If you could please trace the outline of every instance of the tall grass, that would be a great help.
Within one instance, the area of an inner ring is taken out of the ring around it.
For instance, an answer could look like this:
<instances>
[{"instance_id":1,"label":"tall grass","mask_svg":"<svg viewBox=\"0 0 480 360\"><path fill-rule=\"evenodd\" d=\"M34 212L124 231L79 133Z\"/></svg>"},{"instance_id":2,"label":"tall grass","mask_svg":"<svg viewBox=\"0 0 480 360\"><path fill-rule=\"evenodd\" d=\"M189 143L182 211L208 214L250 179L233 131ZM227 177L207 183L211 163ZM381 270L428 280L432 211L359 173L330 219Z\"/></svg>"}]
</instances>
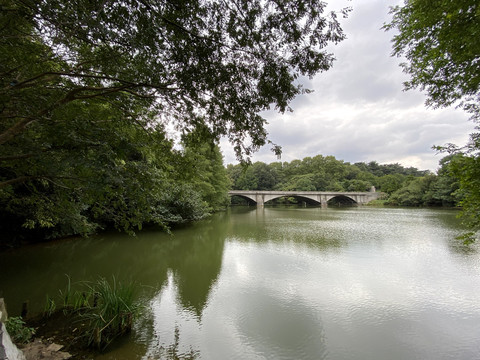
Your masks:
<instances>
[{"instance_id":1,"label":"tall grass","mask_svg":"<svg viewBox=\"0 0 480 360\"><path fill-rule=\"evenodd\" d=\"M82 282L77 285L82 289L74 291L69 277L66 289L59 291L59 298L62 312L66 315L73 315L78 316L79 321L87 324L83 334L87 339L88 346L103 349L117 337L131 331L134 319L138 316L141 309L139 303L135 301L136 287L134 283L124 284L118 281L113 277L111 283L106 279L101 277L94 282ZM47 302L44 313L45 316L50 316L57 308L54 300L47 296Z\"/></svg>"},{"instance_id":2,"label":"tall grass","mask_svg":"<svg viewBox=\"0 0 480 360\"><path fill-rule=\"evenodd\" d=\"M117 282L114 277L111 285L105 278L101 278L95 283L90 286L91 294L93 294L93 303L91 307L81 315L89 322L89 345L99 348L104 348L115 338L120 335L130 332L133 324L133 320L138 314L140 309L138 304L134 302L135 288L134 284L124 284Z\"/></svg>"}]
</instances>

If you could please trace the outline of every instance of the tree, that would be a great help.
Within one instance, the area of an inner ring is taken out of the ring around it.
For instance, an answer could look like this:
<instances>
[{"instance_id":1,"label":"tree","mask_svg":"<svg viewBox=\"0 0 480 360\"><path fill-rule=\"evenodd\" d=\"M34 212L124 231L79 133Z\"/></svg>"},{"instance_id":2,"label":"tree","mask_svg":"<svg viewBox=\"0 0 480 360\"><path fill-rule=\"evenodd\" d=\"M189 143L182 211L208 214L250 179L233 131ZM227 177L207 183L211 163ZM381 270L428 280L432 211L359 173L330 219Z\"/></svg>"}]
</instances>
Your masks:
<instances>
[{"instance_id":1,"label":"tree","mask_svg":"<svg viewBox=\"0 0 480 360\"><path fill-rule=\"evenodd\" d=\"M428 205L425 197L435 177L433 175L429 175L424 177L416 178L411 181L407 183L401 188L393 193L389 198L388 201L390 204L403 206L417 206Z\"/></svg>"},{"instance_id":2,"label":"tree","mask_svg":"<svg viewBox=\"0 0 480 360\"><path fill-rule=\"evenodd\" d=\"M303 166L301 160L295 159L296 160L292 160L289 164L288 162L284 162L284 165L283 170L287 177L291 177L292 176L305 174Z\"/></svg>"},{"instance_id":3,"label":"tree","mask_svg":"<svg viewBox=\"0 0 480 360\"><path fill-rule=\"evenodd\" d=\"M49 236L91 232L94 228L112 224L128 231L150 222L161 224L203 217L212 205L203 203L225 185L220 182L210 188L196 177L218 171L218 154L199 146L202 159L201 172L192 175L190 184L179 180L183 165L191 153L176 152L164 129L172 123L180 133L195 133L201 143L215 144L222 135L230 140L238 157L243 159L268 141L264 120L258 113L273 106L280 112L287 111L289 102L297 95L309 91L302 88L298 80L299 76L310 76L330 68L334 57L325 50L328 45L345 39L335 13L324 14L326 3L317 0L285 1L231 1L195 0L191 1L113 0L98 2L87 0L4 0L1 5L0 22L0 209L2 228L11 224L32 230L51 229ZM200 192L192 184L202 185Z\"/></svg>"},{"instance_id":4,"label":"tree","mask_svg":"<svg viewBox=\"0 0 480 360\"><path fill-rule=\"evenodd\" d=\"M312 181L313 185L314 185L316 190L319 191L325 191L327 188L331 179L324 171L323 169L319 169L313 174Z\"/></svg>"},{"instance_id":5,"label":"tree","mask_svg":"<svg viewBox=\"0 0 480 360\"><path fill-rule=\"evenodd\" d=\"M327 175L333 179L339 180L343 179L346 175L348 170L343 161L344 160L337 160L334 156L330 155L324 158L324 170Z\"/></svg>"},{"instance_id":6,"label":"tree","mask_svg":"<svg viewBox=\"0 0 480 360\"><path fill-rule=\"evenodd\" d=\"M398 173L396 174L391 174L385 175L379 178L378 181L379 185L379 189L383 192L390 194L400 189L404 180L405 176L402 175Z\"/></svg>"},{"instance_id":7,"label":"tree","mask_svg":"<svg viewBox=\"0 0 480 360\"><path fill-rule=\"evenodd\" d=\"M295 175L290 178L288 182L288 183L283 186L282 191L315 191L316 189L312 182L313 175L311 174L306 174L302 175Z\"/></svg>"},{"instance_id":8,"label":"tree","mask_svg":"<svg viewBox=\"0 0 480 360\"><path fill-rule=\"evenodd\" d=\"M223 158L218 144L209 144L198 140L203 138L197 134L200 129L197 130L189 134L184 135L182 141L184 149L180 158L182 171L178 173L179 177L175 179L175 182L180 183L184 182L192 186L198 192L208 208L214 211L224 208L229 203L228 194L228 190L231 184L227 175L227 171L223 165Z\"/></svg>"},{"instance_id":9,"label":"tree","mask_svg":"<svg viewBox=\"0 0 480 360\"><path fill-rule=\"evenodd\" d=\"M443 107L455 104L470 113L472 120L478 124L480 120L480 72L479 68L480 44L480 4L474 0L438 1L434 4L427 0L406 0L403 6L397 6L391 9L393 20L383 27L387 30L396 29L399 33L393 37L393 54L397 56L405 56L407 61L402 64L404 71L411 77L405 84L406 89L419 88L427 93L427 106ZM480 133L473 133L469 143L463 149L451 144L442 149L454 153L466 153L465 161L455 169L460 181L460 189L466 196L462 202L465 216L473 231L480 230L480 197L471 186L477 186L475 177L480 171Z\"/></svg>"},{"instance_id":10,"label":"tree","mask_svg":"<svg viewBox=\"0 0 480 360\"><path fill-rule=\"evenodd\" d=\"M373 186L380 186L382 190L391 193L399 189L405 179L413 180L417 177L423 176L427 173L414 168L405 168L397 164L390 164L380 165L375 162L371 162L373 170L383 175L382 168L392 175L376 177L365 163L358 163L354 165L338 160L331 156L316 155L312 158L308 157L301 160L294 160L290 162L266 164L259 162L246 166L241 164L227 166L227 171L234 189L253 190L276 190L285 191L289 190L320 191L368 191ZM410 174L408 178L405 174Z\"/></svg>"},{"instance_id":11,"label":"tree","mask_svg":"<svg viewBox=\"0 0 480 360\"><path fill-rule=\"evenodd\" d=\"M262 162L255 162L252 166L255 176L257 180L257 190L272 190L277 183L276 175L270 166Z\"/></svg>"},{"instance_id":12,"label":"tree","mask_svg":"<svg viewBox=\"0 0 480 360\"><path fill-rule=\"evenodd\" d=\"M406 89L419 88L426 91L428 96L427 104L434 106L448 106L459 100L473 100L478 102L479 98L480 73L478 69L478 57L480 53L480 40L479 36L480 20L479 14L480 5L474 0L438 1L434 4L427 0L406 0L404 7L397 6L391 9L393 16L392 22L384 27L389 30L394 28L400 32L393 39L393 54L397 56L405 56L408 62L401 63L404 71L412 77L405 84Z\"/></svg>"},{"instance_id":13,"label":"tree","mask_svg":"<svg viewBox=\"0 0 480 360\"><path fill-rule=\"evenodd\" d=\"M460 187L459 180L454 171L454 165L464 157L460 154L453 154L442 158L439 162L440 167L437 172L437 176L428 194L427 195L431 204L446 206L459 206L463 198L462 190L461 192Z\"/></svg>"},{"instance_id":14,"label":"tree","mask_svg":"<svg viewBox=\"0 0 480 360\"><path fill-rule=\"evenodd\" d=\"M368 170L369 172L378 177L384 175L381 165L379 164L375 161L372 161L367 164Z\"/></svg>"},{"instance_id":15,"label":"tree","mask_svg":"<svg viewBox=\"0 0 480 360\"><path fill-rule=\"evenodd\" d=\"M345 37L334 13L323 16L326 4L320 0L288 1L257 1L221 2L204 0L175 2L143 0L92 2L88 0L73 0L66 7L63 0L41 1L23 1L9 0L4 7L12 20L3 19L9 32L21 38L30 37L49 46L49 50L36 63L52 63L44 72L39 65L34 71L25 71L27 64L17 57L20 62L2 69L10 86L5 87L3 96L13 96L25 88L38 89L55 88L54 92L43 91L43 100L37 99L35 112L13 108L9 114L9 125L0 134L0 144L7 142L33 122L45 122L52 111L70 102L95 97L103 98L121 93L137 100L141 99L157 111L157 120L175 120L180 128L189 129L201 123L208 124L209 134L217 139L223 135L230 139L238 156L248 155L266 142L265 121L258 113L273 106L282 112L288 109L288 103L297 95L305 91L295 80L300 76L312 76L331 67L333 58L325 49L327 44L340 42ZM7 56L12 56L13 41L4 42ZM31 27L25 35L25 26ZM18 26L15 19L21 20Z\"/></svg>"},{"instance_id":16,"label":"tree","mask_svg":"<svg viewBox=\"0 0 480 360\"><path fill-rule=\"evenodd\" d=\"M228 164L226 168L228 178L229 178L231 184L231 188L234 189L239 189L237 186L237 182L240 177L242 174L242 167L237 165L229 164Z\"/></svg>"},{"instance_id":17,"label":"tree","mask_svg":"<svg viewBox=\"0 0 480 360\"><path fill-rule=\"evenodd\" d=\"M450 170L457 179L459 183L459 187L458 191L462 197L459 203L463 208L463 218L466 223L472 230L470 233L465 234L462 238L468 243L474 241L475 231L480 230L480 157L478 154L475 156L467 156L460 153L453 157L450 163Z\"/></svg>"},{"instance_id":18,"label":"tree","mask_svg":"<svg viewBox=\"0 0 480 360\"><path fill-rule=\"evenodd\" d=\"M256 177L252 167L250 166L244 168L241 174L238 178L234 186L235 189L244 190L254 190L258 188L258 180Z\"/></svg>"},{"instance_id":19,"label":"tree","mask_svg":"<svg viewBox=\"0 0 480 360\"><path fill-rule=\"evenodd\" d=\"M371 187L372 186L369 182L361 180L353 179L355 180L346 180L343 185L346 191L350 191L355 192L359 191L361 192L368 191Z\"/></svg>"},{"instance_id":20,"label":"tree","mask_svg":"<svg viewBox=\"0 0 480 360\"><path fill-rule=\"evenodd\" d=\"M275 162L268 164L268 166L273 178L275 179L275 183L272 189L270 190L276 190L280 188L282 183L285 181L285 175L283 171L283 166L281 162Z\"/></svg>"}]
</instances>

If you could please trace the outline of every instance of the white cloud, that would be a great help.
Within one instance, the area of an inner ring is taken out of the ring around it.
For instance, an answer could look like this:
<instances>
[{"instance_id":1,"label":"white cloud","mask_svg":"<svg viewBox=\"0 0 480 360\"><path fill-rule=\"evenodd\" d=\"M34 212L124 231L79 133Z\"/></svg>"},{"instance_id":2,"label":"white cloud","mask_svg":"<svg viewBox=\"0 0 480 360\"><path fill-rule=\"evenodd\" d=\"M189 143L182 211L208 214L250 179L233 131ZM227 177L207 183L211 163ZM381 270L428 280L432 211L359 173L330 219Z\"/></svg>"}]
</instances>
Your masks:
<instances>
[{"instance_id":1,"label":"white cloud","mask_svg":"<svg viewBox=\"0 0 480 360\"><path fill-rule=\"evenodd\" d=\"M332 49L337 60L331 70L318 75L313 80L303 79L302 83L315 91L311 94L303 95L292 102L293 113L280 114L270 111L264 114L268 122L269 139L283 147L282 162L317 155L334 155L337 159L353 163L361 161L377 161L381 163L400 163L405 166L414 166L420 169L436 170L440 158L431 147L451 142L459 144L465 143L474 126L463 111L450 108L438 110L428 109L424 106L425 96L418 91L403 92L403 82L408 79L399 66L401 59L390 57L392 32L385 32L381 28L384 23L389 21L388 8L401 2L397 1L371 0L353 3L342 0L335 0L330 6L337 9L344 6L353 6L353 13L342 23L348 39ZM274 162L278 160L267 145L252 157L252 161ZM221 141L226 163L235 163L235 158L230 146Z\"/></svg>"}]
</instances>

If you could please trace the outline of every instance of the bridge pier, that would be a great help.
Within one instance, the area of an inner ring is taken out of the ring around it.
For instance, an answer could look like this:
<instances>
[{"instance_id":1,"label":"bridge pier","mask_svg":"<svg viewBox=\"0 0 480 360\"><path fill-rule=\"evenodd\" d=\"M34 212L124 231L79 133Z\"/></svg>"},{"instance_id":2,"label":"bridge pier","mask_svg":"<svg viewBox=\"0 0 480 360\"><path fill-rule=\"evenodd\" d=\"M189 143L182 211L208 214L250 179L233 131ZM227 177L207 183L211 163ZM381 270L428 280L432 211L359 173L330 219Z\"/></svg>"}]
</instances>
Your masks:
<instances>
[{"instance_id":1,"label":"bridge pier","mask_svg":"<svg viewBox=\"0 0 480 360\"><path fill-rule=\"evenodd\" d=\"M317 198L316 201L320 204L322 208L324 208L328 207L327 198L325 194L317 194Z\"/></svg>"},{"instance_id":2,"label":"bridge pier","mask_svg":"<svg viewBox=\"0 0 480 360\"><path fill-rule=\"evenodd\" d=\"M256 201L257 205L258 206L263 207L265 202L264 199L264 195L262 194L258 194L258 192L255 196Z\"/></svg>"}]
</instances>

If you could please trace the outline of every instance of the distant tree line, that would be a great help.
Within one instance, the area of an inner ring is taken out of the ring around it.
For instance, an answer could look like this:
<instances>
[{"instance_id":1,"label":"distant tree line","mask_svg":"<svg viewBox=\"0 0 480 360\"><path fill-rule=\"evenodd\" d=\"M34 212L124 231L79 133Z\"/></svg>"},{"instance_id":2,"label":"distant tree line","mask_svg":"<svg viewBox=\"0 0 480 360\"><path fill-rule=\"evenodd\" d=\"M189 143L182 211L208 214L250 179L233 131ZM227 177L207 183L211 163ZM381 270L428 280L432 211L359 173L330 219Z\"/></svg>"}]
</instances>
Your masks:
<instances>
[{"instance_id":1,"label":"distant tree line","mask_svg":"<svg viewBox=\"0 0 480 360\"><path fill-rule=\"evenodd\" d=\"M451 155L442 159L437 174L427 171L419 170L413 167L404 167L397 163L393 164L378 164L375 160L368 163L361 162L352 164L337 159L333 156L326 156L319 155L312 157L307 157L302 160L294 160L290 162L276 162L269 164L257 162L248 167L241 165L227 165L227 172L231 180L233 190L269 190L292 191L368 191L374 186L377 191L385 192L386 204L405 206L457 206L462 199L462 194L459 190L458 179L455 172L462 160L462 155Z\"/></svg>"}]
</instances>

